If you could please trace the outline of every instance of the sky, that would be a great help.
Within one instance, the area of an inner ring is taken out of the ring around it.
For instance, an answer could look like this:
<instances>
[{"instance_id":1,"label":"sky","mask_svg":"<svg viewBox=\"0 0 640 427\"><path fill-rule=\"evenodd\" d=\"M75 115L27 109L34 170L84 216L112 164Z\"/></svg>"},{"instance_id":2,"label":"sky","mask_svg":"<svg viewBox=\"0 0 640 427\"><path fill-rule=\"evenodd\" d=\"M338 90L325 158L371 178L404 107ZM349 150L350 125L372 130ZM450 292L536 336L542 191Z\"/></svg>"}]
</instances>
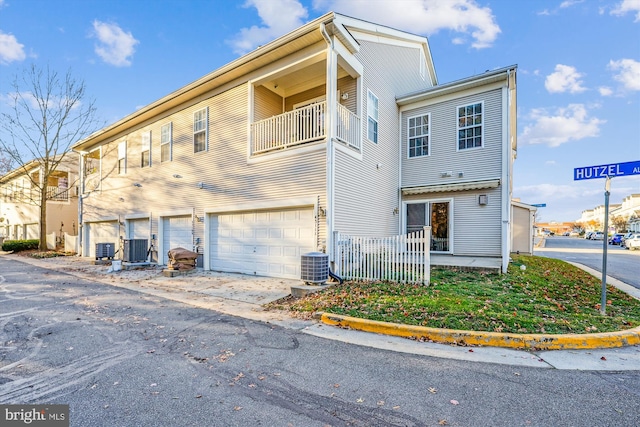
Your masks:
<instances>
[{"instance_id":1,"label":"sky","mask_svg":"<svg viewBox=\"0 0 640 427\"><path fill-rule=\"evenodd\" d=\"M330 11L335 12L427 37L439 83L443 84L510 65L518 65L518 152L514 167L513 196L528 204L547 204L538 209L538 222L577 221L583 211L604 204L604 179L573 181L573 168L640 161L640 0L212 0L0 0L0 109L5 107L13 78L33 64L63 73L69 71L87 85L87 95L95 100L99 115L108 125L215 70L266 43ZM640 194L640 175L612 178L610 204L618 204L629 194Z\"/></svg>"}]
</instances>

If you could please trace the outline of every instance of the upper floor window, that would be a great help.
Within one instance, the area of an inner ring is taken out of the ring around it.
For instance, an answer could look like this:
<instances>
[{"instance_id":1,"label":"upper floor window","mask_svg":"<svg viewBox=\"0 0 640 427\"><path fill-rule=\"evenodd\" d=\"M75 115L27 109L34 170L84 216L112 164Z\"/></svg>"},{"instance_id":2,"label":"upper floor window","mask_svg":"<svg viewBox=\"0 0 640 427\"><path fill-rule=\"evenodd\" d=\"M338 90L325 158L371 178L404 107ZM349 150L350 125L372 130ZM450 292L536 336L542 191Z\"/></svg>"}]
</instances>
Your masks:
<instances>
[{"instance_id":1,"label":"upper floor window","mask_svg":"<svg viewBox=\"0 0 640 427\"><path fill-rule=\"evenodd\" d=\"M208 109L204 107L204 109L196 111L194 114L193 132L194 134L194 151L195 153L207 150L207 140L208 118Z\"/></svg>"},{"instance_id":2,"label":"upper floor window","mask_svg":"<svg viewBox=\"0 0 640 427\"><path fill-rule=\"evenodd\" d=\"M478 147L482 147L483 133L483 102L469 105L458 107L458 150Z\"/></svg>"},{"instance_id":3,"label":"upper floor window","mask_svg":"<svg viewBox=\"0 0 640 427\"><path fill-rule=\"evenodd\" d=\"M124 141L119 143L118 148L118 174L125 174L126 172L126 152L127 148L126 141Z\"/></svg>"},{"instance_id":4,"label":"upper floor window","mask_svg":"<svg viewBox=\"0 0 640 427\"><path fill-rule=\"evenodd\" d=\"M367 114L368 118L367 135L368 139L376 144L378 141L378 98L370 91L368 91Z\"/></svg>"},{"instance_id":5,"label":"upper floor window","mask_svg":"<svg viewBox=\"0 0 640 427\"><path fill-rule=\"evenodd\" d=\"M147 131L142 133L141 138L142 138L141 145L141 166L142 168L151 166L151 131Z\"/></svg>"},{"instance_id":6,"label":"upper floor window","mask_svg":"<svg viewBox=\"0 0 640 427\"><path fill-rule=\"evenodd\" d=\"M430 129L429 131L430 114L413 117L408 118L408 157L410 158L414 157L427 156L429 155L429 143Z\"/></svg>"},{"instance_id":7,"label":"upper floor window","mask_svg":"<svg viewBox=\"0 0 640 427\"><path fill-rule=\"evenodd\" d=\"M172 122L166 124L161 127L161 140L160 144L161 150L161 162L167 162L172 160Z\"/></svg>"}]
</instances>

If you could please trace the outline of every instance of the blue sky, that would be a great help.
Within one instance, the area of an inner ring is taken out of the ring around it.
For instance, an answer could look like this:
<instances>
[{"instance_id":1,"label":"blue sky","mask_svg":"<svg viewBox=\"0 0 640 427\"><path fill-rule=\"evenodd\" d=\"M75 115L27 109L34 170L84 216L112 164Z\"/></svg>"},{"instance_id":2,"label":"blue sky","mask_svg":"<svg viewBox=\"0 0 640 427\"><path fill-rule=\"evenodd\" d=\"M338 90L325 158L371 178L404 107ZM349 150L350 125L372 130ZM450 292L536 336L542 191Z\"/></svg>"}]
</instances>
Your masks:
<instances>
[{"instance_id":1,"label":"blue sky","mask_svg":"<svg viewBox=\"0 0 640 427\"><path fill-rule=\"evenodd\" d=\"M113 122L216 69L250 51L327 12L333 11L428 37L439 82L445 83L509 65L518 64L518 157L515 164L514 196L526 203L547 203L539 212L540 221L575 221L583 210L604 204L604 180L573 181L573 168L640 160L640 0L491 0L249 0L245 1L127 0L92 1L88 0L0 0L0 105L5 101L13 76L32 63L50 67L62 73L70 69L75 77L84 80L104 122ZM612 179L611 203L620 203L626 195L640 193L640 175Z\"/></svg>"}]
</instances>

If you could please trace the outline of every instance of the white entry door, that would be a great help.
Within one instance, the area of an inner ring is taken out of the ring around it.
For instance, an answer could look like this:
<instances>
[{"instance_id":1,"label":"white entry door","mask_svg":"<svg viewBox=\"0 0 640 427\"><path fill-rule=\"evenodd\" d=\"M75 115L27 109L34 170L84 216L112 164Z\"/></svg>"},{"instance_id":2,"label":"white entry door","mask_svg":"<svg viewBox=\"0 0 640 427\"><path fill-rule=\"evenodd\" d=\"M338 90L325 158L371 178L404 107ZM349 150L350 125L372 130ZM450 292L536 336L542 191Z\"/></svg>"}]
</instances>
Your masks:
<instances>
[{"instance_id":1,"label":"white entry door","mask_svg":"<svg viewBox=\"0 0 640 427\"><path fill-rule=\"evenodd\" d=\"M301 255L315 250L314 237L314 216L311 208L237 212L216 215L210 217L209 249L210 269L217 271L237 272L246 274L288 278L300 278L300 269Z\"/></svg>"}]
</instances>

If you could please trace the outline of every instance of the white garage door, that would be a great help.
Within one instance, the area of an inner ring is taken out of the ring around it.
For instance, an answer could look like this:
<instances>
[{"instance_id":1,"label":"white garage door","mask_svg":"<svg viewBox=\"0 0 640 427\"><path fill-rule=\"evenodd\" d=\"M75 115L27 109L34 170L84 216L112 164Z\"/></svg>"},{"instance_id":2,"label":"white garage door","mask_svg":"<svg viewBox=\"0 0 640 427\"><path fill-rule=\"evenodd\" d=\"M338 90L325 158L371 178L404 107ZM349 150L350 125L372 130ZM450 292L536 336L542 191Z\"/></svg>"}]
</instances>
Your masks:
<instances>
[{"instance_id":1,"label":"white garage door","mask_svg":"<svg viewBox=\"0 0 640 427\"><path fill-rule=\"evenodd\" d=\"M27 224L26 227L27 231L27 235L26 238L29 239L39 239L39 225L37 224Z\"/></svg>"},{"instance_id":2,"label":"white garage door","mask_svg":"<svg viewBox=\"0 0 640 427\"><path fill-rule=\"evenodd\" d=\"M127 220L128 228L127 239L149 239L149 218L144 218L142 219L133 219Z\"/></svg>"},{"instance_id":3,"label":"white garage door","mask_svg":"<svg viewBox=\"0 0 640 427\"><path fill-rule=\"evenodd\" d=\"M90 257L95 257L96 253L95 248L96 243L107 243L115 245L114 248L114 254L119 246L119 227L117 221L110 221L106 222L95 222L87 223L89 230L87 234L88 238L87 243Z\"/></svg>"},{"instance_id":4,"label":"white garage door","mask_svg":"<svg viewBox=\"0 0 640 427\"><path fill-rule=\"evenodd\" d=\"M288 278L300 278L300 255L314 250L314 217L312 208L291 209L272 211L254 211L223 214L210 217L210 234L209 238L210 260L210 269L217 271L239 272L246 274Z\"/></svg>"},{"instance_id":5,"label":"white garage door","mask_svg":"<svg viewBox=\"0 0 640 427\"><path fill-rule=\"evenodd\" d=\"M181 247L188 250L193 250L192 223L192 215L186 216L164 217L162 221L163 232L162 243L163 256L165 256L170 249Z\"/></svg>"}]
</instances>

